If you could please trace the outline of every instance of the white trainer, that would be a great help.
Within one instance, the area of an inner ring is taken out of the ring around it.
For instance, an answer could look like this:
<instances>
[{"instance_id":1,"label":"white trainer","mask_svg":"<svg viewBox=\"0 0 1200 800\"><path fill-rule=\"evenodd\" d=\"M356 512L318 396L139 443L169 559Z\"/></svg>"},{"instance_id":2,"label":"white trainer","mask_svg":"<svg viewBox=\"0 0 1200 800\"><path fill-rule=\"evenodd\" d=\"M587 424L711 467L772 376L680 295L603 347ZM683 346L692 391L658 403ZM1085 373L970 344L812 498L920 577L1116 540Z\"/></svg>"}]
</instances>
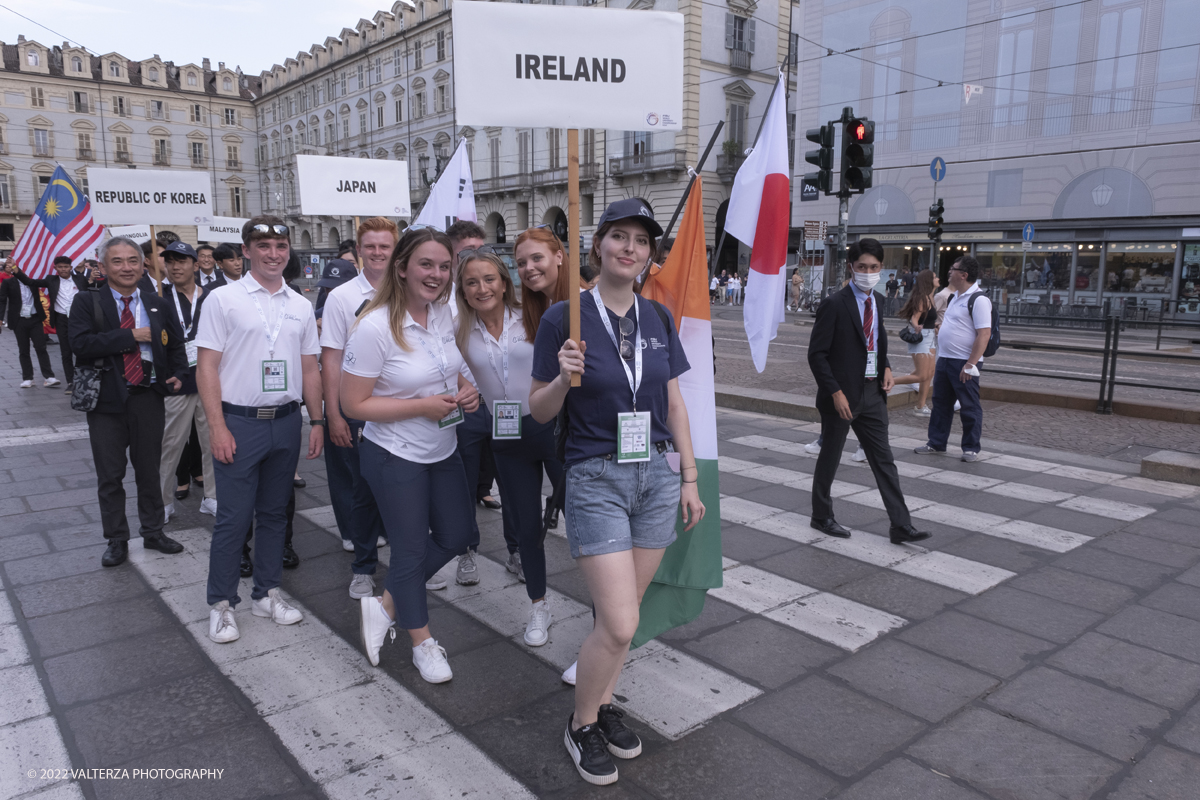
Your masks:
<instances>
[{"instance_id":1,"label":"white trainer","mask_svg":"<svg viewBox=\"0 0 1200 800\"><path fill-rule=\"evenodd\" d=\"M349 594L352 599L359 600L363 598L372 596L375 585L374 578L368 574L355 574L353 577L349 587Z\"/></svg>"},{"instance_id":2,"label":"white trainer","mask_svg":"<svg viewBox=\"0 0 1200 800\"><path fill-rule=\"evenodd\" d=\"M524 637L525 643L532 647L540 647L548 641L548 630L552 621L552 616L547 599L532 604Z\"/></svg>"},{"instance_id":3,"label":"white trainer","mask_svg":"<svg viewBox=\"0 0 1200 800\"><path fill-rule=\"evenodd\" d=\"M388 546L388 540L382 536L377 537L377 548L382 548Z\"/></svg>"},{"instance_id":4,"label":"white trainer","mask_svg":"<svg viewBox=\"0 0 1200 800\"><path fill-rule=\"evenodd\" d=\"M853 462L861 463L867 461L867 457L864 450L860 446L854 454L852 458Z\"/></svg>"},{"instance_id":5,"label":"white trainer","mask_svg":"<svg viewBox=\"0 0 1200 800\"><path fill-rule=\"evenodd\" d=\"M175 505L172 503L164 506L164 524L170 521L170 518L176 514Z\"/></svg>"},{"instance_id":6,"label":"white trainer","mask_svg":"<svg viewBox=\"0 0 1200 800\"><path fill-rule=\"evenodd\" d=\"M479 583L478 571L476 561L476 555L474 550L469 548L464 554L458 557L458 563L456 571L456 581L459 585L468 586L472 586Z\"/></svg>"},{"instance_id":7,"label":"white trainer","mask_svg":"<svg viewBox=\"0 0 1200 800\"><path fill-rule=\"evenodd\" d=\"M426 582L425 586L428 591L438 591L446 589L447 585L447 580L438 574L435 574Z\"/></svg>"},{"instance_id":8,"label":"white trainer","mask_svg":"<svg viewBox=\"0 0 1200 800\"><path fill-rule=\"evenodd\" d=\"M447 682L452 679L453 675L447 660L445 649L437 644L436 640L429 638L413 648L413 662L426 682L437 684Z\"/></svg>"},{"instance_id":9,"label":"white trainer","mask_svg":"<svg viewBox=\"0 0 1200 800\"><path fill-rule=\"evenodd\" d=\"M819 439L804 446L804 449L806 453L813 455L819 455L821 450L821 443Z\"/></svg>"},{"instance_id":10,"label":"white trainer","mask_svg":"<svg viewBox=\"0 0 1200 800\"><path fill-rule=\"evenodd\" d=\"M953 410L957 412L961 411L961 402L957 400L956 399Z\"/></svg>"},{"instance_id":11,"label":"white trainer","mask_svg":"<svg viewBox=\"0 0 1200 800\"><path fill-rule=\"evenodd\" d=\"M573 662L567 670L562 673L561 680L565 683L573 686L576 685L576 680L577 662Z\"/></svg>"},{"instance_id":12,"label":"white trainer","mask_svg":"<svg viewBox=\"0 0 1200 800\"><path fill-rule=\"evenodd\" d=\"M369 662L373 666L379 666L379 652L389 632L392 640L396 639L395 623L387 614L379 598L367 596L360 599L360 632L365 652Z\"/></svg>"},{"instance_id":13,"label":"white trainer","mask_svg":"<svg viewBox=\"0 0 1200 800\"><path fill-rule=\"evenodd\" d=\"M33 380L25 380L20 383L20 388L33 388Z\"/></svg>"},{"instance_id":14,"label":"white trainer","mask_svg":"<svg viewBox=\"0 0 1200 800\"><path fill-rule=\"evenodd\" d=\"M60 381L55 377L51 377L44 381L44 387L52 387L60 385Z\"/></svg>"},{"instance_id":15,"label":"white trainer","mask_svg":"<svg viewBox=\"0 0 1200 800\"><path fill-rule=\"evenodd\" d=\"M202 498L199 509L200 513L215 516L217 515L217 500L214 498Z\"/></svg>"},{"instance_id":16,"label":"white trainer","mask_svg":"<svg viewBox=\"0 0 1200 800\"><path fill-rule=\"evenodd\" d=\"M291 625L300 622L303 618L302 613L285 601L278 587L268 590L268 597L252 601L252 615L260 617L269 618L276 623L282 625Z\"/></svg>"},{"instance_id":17,"label":"white trainer","mask_svg":"<svg viewBox=\"0 0 1200 800\"><path fill-rule=\"evenodd\" d=\"M210 622L208 636L214 643L228 643L236 640L241 636L234 617L234 612L227 601L221 601L210 608Z\"/></svg>"},{"instance_id":18,"label":"white trainer","mask_svg":"<svg viewBox=\"0 0 1200 800\"><path fill-rule=\"evenodd\" d=\"M349 552L354 552L354 545L352 541L347 539L342 538L342 547L344 551Z\"/></svg>"}]
</instances>

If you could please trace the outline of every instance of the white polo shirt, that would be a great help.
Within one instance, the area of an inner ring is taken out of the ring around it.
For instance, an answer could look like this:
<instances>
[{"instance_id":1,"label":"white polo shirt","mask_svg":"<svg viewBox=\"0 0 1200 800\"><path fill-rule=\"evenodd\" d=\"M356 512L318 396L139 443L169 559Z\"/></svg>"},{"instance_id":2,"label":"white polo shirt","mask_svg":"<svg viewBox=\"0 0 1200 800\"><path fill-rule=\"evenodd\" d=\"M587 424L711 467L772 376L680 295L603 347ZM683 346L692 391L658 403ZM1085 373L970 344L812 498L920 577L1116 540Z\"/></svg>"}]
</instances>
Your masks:
<instances>
[{"instance_id":1,"label":"white polo shirt","mask_svg":"<svg viewBox=\"0 0 1200 800\"><path fill-rule=\"evenodd\" d=\"M72 303L79 290L72 276L66 279L60 279L59 290L56 296L55 306L54 310L58 313L65 315L69 315Z\"/></svg>"},{"instance_id":2,"label":"white polo shirt","mask_svg":"<svg viewBox=\"0 0 1200 800\"><path fill-rule=\"evenodd\" d=\"M974 301L973 314L968 314L969 295L980 292L977 282L961 293L951 293L938 334L938 357L965 360L970 358L978 329L991 327L991 319L992 305L990 299L983 293Z\"/></svg>"},{"instance_id":3,"label":"white polo shirt","mask_svg":"<svg viewBox=\"0 0 1200 800\"><path fill-rule=\"evenodd\" d=\"M468 336L464 355L481 393L489 408L498 400L520 401L522 416L530 414L528 403L531 386L534 345L527 339L521 316L507 308L499 341L489 333L483 323L477 319Z\"/></svg>"},{"instance_id":4,"label":"white polo shirt","mask_svg":"<svg viewBox=\"0 0 1200 800\"><path fill-rule=\"evenodd\" d=\"M205 301L195 342L197 346L223 353L218 373L220 379L222 400L231 404L254 407L277 406L302 399L303 378L301 355L317 356L320 352L314 310L310 303L283 283L278 291L270 293L250 274L240 280L214 289ZM279 326L272 354L268 339Z\"/></svg>"},{"instance_id":5,"label":"white polo shirt","mask_svg":"<svg viewBox=\"0 0 1200 800\"><path fill-rule=\"evenodd\" d=\"M344 349L343 371L352 375L377 379L372 395L398 399L415 399L458 392L457 376L461 373L469 376L454 337L454 324L450 310L445 304L435 303L428 306L428 327L419 326L406 311L403 335L410 350L403 350L395 341L390 329L387 308L379 308L362 318L351 333ZM454 453L457 444L455 427L439 428L438 423L423 416L392 422L367 422L363 432L364 437L399 457L412 462L426 464L442 461Z\"/></svg>"},{"instance_id":6,"label":"white polo shirt","mask_svg":"<svg viewBox=\"0 0 1200 800\"><path fill-rule=\"evenodd\" d=\"M359 273L356 277L331 290L327 296L323 310L320 343L321 347L339 350L344 350L352 326L359 308L375 296L375 289L363 274Z\"/></svg>"}]
</instances>

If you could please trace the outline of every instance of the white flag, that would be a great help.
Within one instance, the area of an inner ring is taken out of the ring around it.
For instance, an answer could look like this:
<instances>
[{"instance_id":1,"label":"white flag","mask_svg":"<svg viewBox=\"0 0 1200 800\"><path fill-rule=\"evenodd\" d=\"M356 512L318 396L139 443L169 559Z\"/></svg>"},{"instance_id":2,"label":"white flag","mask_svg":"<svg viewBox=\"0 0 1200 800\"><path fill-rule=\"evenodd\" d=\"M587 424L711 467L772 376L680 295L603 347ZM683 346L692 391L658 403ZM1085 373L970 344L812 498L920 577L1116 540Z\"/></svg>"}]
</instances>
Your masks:
<instances>
[{"instance_id":1,"label":"white flag","mask_svg":"<svg viewBox=\"0 0 1200 800\"><path fill-rule=\"evenodd\" d=\"M477 221L474 193L466 140L463 138L450 161L432 188L429 196L414 224L425 224L444 231L456 220Z\"/></svg>"}]
</instances>

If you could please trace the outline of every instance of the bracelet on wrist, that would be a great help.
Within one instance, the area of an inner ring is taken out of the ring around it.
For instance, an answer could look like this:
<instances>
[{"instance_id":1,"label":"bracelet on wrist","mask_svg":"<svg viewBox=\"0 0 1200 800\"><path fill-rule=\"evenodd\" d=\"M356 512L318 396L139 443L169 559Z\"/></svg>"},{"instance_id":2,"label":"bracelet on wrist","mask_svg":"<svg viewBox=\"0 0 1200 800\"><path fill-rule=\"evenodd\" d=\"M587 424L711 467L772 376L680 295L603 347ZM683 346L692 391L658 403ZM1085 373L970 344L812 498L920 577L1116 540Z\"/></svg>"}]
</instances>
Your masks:
<instances>
[{"instance_id":1,"label":"bracelet on wrist","mask_svg":"<svg viewBox=\"0 0 1200 800\"><path fill-rule=\"evenodd\" d=\"M680 481L685 484L695 484L698 482L698 478L697 480L690 480L692 481L685 480Z\"/></svg>"},{"instance_id":2,"label":"bracelet on wrist","mask_svg":"<svg viewBox=\"0 0 1200 800\"><path fill-rule=\"evenodd\" d=\"M326 426L326 419L310 419L309 423L311 427L312 426Z\"/></svg>"}]
</instances>

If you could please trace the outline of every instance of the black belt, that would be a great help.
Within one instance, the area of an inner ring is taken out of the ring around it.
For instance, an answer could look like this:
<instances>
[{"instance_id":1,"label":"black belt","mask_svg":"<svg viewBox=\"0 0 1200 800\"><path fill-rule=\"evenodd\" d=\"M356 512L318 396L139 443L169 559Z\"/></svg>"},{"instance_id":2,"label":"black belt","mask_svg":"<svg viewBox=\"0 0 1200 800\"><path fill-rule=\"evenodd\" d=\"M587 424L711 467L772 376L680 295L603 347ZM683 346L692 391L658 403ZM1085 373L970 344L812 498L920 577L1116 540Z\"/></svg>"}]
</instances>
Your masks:
<instances>
[{"instance_id":1,"label":"black belt","mask_svg":"<svg viewBox=\"0 0 1200 800\"><path fill-rule=\"evenodd\" d=\"M224 413L253 419L266 420L278 419L289 415L300 408L300 404L297 400L283 405L277 406L249 407L236 405L222 401L222 409Z\"/></svg>"},{"instance_id":2,"label":"black belt","mask_svg":"<svg viewBox=\"0 0 1200 800\"><path fill-rule=\"evenodd\" d=\"M663 441L652 443L652 447L660 454L666 453L669 449L673 448L673 440L665 440ZM608 460L615 460L616 454L609 453L599 456L603 459Z\"/></svg>"}]
</instances>

